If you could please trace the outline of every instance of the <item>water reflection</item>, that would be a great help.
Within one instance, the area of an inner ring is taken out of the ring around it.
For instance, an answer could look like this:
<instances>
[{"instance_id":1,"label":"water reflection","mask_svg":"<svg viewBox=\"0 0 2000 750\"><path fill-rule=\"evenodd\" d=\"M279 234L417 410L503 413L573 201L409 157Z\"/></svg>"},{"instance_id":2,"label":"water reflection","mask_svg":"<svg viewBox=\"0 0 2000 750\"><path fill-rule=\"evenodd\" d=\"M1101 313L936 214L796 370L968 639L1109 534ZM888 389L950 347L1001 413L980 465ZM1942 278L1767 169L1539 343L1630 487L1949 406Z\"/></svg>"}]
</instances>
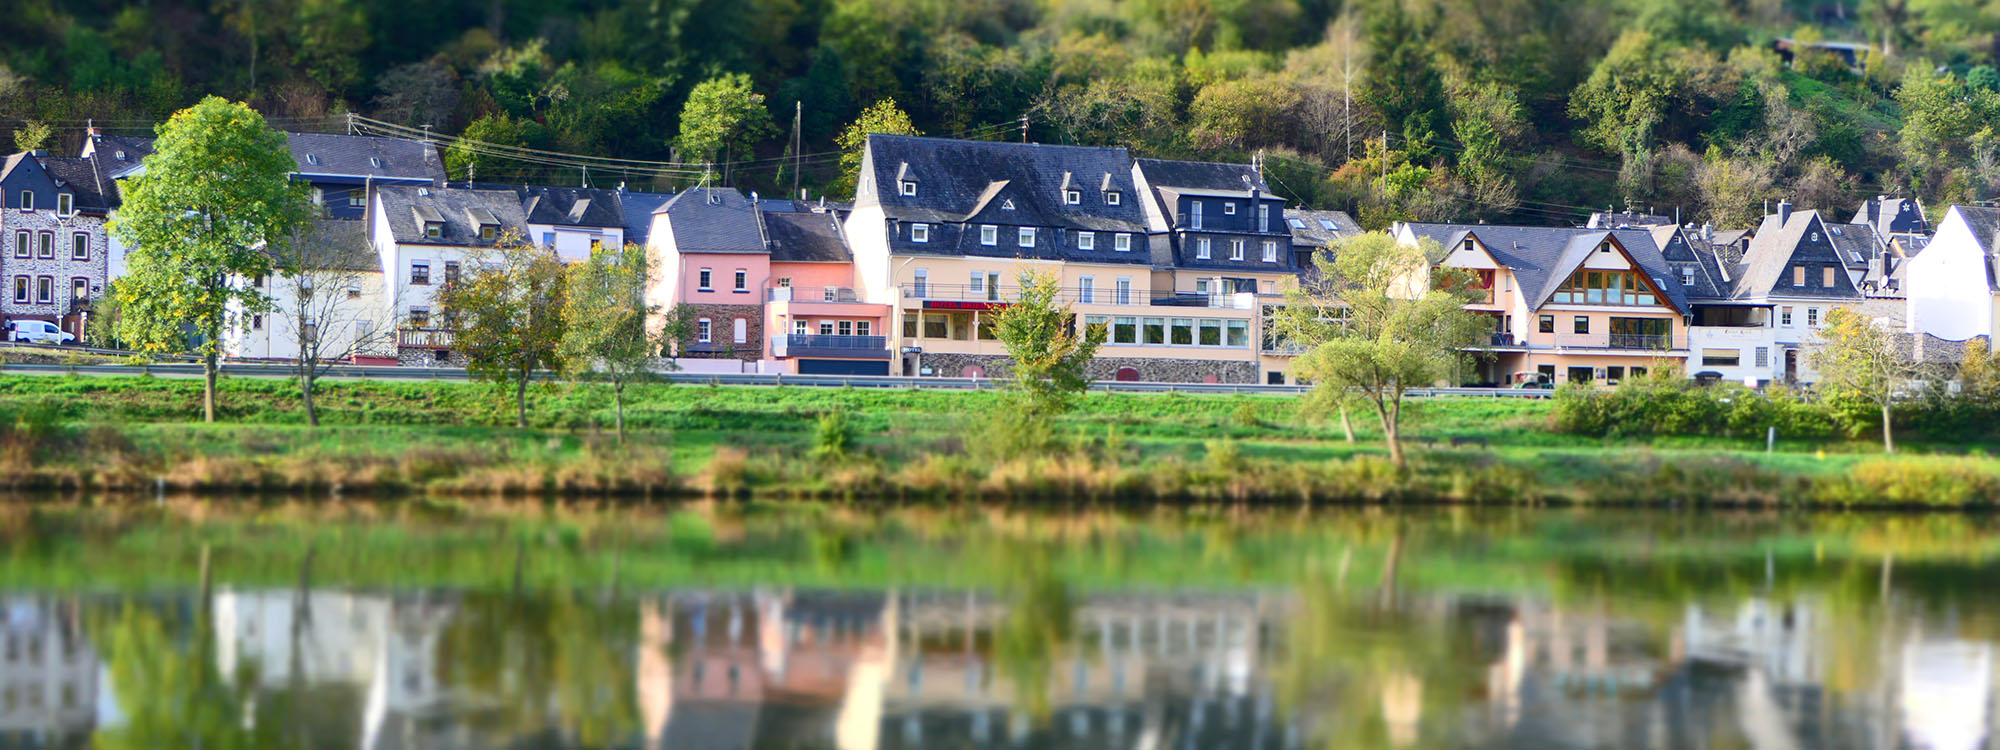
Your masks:
<instances>
[{"instance_id":1,"label":"water reflection","mask_svg":"<svg viewBox=\"0 0 2000 750\"><path fill-rule=\"evenodd\" d=\"M0 664L0 746L323 748L612 747L647 748L1305 748L1309 747L1988 748L1996 742L1996 601L1978 584L1990 570L1981 562L1933 562L1899 571L1845 560L1792 572L1774 564L1753 593L1672 585L1697 570L1642 554L1621 559L1617 576L1601 565L1551 564L1540 587L1431 586L1398 578L1414 560L1459 553L1390 542L1363 578L1347 553L1282 585L1077 588L1027 551L999 584L977 587L800 588L781 585L650 589L397 590L217 587L206 601L192 591L130 595L66 593L19 594L5 600L5 659ZM1648 572L1657 587L1596 585Z\"/></svg>"}]
</instances>

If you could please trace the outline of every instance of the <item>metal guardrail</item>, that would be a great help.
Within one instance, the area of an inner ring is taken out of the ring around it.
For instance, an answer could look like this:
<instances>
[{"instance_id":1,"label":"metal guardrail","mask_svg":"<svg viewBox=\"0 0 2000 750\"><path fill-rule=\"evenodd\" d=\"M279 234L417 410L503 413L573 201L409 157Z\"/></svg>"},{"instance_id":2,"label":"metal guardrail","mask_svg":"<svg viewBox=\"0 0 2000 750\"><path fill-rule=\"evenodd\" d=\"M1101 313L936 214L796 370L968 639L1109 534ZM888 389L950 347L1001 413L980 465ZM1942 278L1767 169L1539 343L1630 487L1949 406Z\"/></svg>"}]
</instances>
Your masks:
<instances>
[{"instance_id":1,"label":"metal guardrail","mask_svg":"<svg viewBox=\"0 0 2000 750\"><path fill-rule=\"evenodd\" d=\"M704 385L885 388L944 390L986 390L1002 388L1004 381L980 378L674 372L661 374L661 379L676 383ZM1308 391L1310 386L1284 385L1095 381L1090 389L1108 392L1298 394ZM45 365L11 364L0 366L0 373L33 374L199 376L202 371L200 364L173 363L144 365ZM467 380L464 369L403 366L335 365L321 377L331 379L430 380ZM1488 388L1426 388L1407 391L1411 397L1473 397L1550 398L1552 390ZM221 373L236 377L291 378L298 374L291 364L223 363ZM537 373L536 380L556 380L554 373Z\"/></svg>"}]
</instances>

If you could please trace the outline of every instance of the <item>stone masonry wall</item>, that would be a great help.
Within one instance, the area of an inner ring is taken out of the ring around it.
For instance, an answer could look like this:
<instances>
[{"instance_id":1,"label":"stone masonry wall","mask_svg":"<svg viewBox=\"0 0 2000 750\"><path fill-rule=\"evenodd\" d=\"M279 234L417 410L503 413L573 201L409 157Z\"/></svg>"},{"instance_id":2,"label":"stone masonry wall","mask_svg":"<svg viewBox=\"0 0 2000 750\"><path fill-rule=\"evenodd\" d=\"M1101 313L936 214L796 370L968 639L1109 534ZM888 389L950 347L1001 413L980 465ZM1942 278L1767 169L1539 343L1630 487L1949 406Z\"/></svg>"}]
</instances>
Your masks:
<instances>
[{"instance_id":1,"label":"stone masonry wall","mask_svg":"<svg viewBox=\"0 0 2000 750\"><path fill-rule=\"evenodd\" d=\"M67 218L59 217L54 210L21 211L8 210L0 213L0 314L8 318L36 319L56 321L69 309L74 278L86 278L92 297L102 295L107 283L108 253L108 234L102 217L78 214ZM72 234L83 233L88 236L88 259L72 260ZM40 277L51 277L54 288L50 303L35 302L36 286ZM16 256L16 234L24 230L30 233L30 258ZM28 302L17 304L15 294L16 277L28 277ZM40 257L39 235L44 231L52 233L50 258Z\"/></svg>"},{"instance_id":2,"label":"stone masonry wall","mask_svg":"<svg viewBox=\"0 0 2000 750\"><path fill-rule=\"evenodd\" d=\"M1211 375L1220 384L1256 384L1258 375L1256 364L1249 362L1177 359L1098 357L1085 368L1091 380L1115 380L1118 369L1130 367L1138 371L1140 381L1176 383L1205 383ZM921 365L931 368L938 377L964 377L965 367L976 366L984 368L984 377L991 379L1006 378L1010 372L1012 362L1008 357L994 355L946 354L922 354Z\"/></svg>"},{"instance_id":3,"label":"stone masonry wall","mask_svg":"<svg viewBox=\"0 0 2000 750\"><path fill-rule=\"evenodd\" d=\"M748 361L761 360L766 341L763 326L763 306L756 304L695 304L696 318L706 317L712 321L711 343L707 345L696 345L695 351L708 353L712 356L721 356L725 352L733 353L733 358ZM734 319L740 317L746 319L746 334L744 343L738 344L734 342Z\"/></svg>"}]
</instances>

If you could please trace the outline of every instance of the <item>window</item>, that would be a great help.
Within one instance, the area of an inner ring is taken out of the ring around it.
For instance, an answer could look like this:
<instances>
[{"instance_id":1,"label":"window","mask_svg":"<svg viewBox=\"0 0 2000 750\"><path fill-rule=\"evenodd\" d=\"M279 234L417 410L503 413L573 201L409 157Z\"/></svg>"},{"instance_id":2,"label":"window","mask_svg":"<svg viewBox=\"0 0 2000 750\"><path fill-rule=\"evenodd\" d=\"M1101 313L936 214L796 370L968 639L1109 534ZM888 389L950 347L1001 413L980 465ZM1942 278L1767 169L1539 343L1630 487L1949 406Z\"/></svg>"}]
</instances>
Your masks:
<instances>
[{"instance_id":1,"label":"window","mask_svg":"<svg viewBox=\"0 0 2000 750\"><path fill-rule=\"evenodd\" d=\"M1137 344L1138 332L1137 318L1128 316L1113 318L1109 339L1112 344Z\"/></svg>"},{"instance_id":2,"label":"window","mask_svg":"<svg viewBox=\"0 0 2000 750\"><path fill-rule=\"evenodd\" d=\"M852 322L844 320L838 322L838 335L852 335L853 331ZM834 323L828 323L822 322L822 330L827 333L834 333Z\"/></svg>"},{"instance_id":3,"label":"window","mask_svg":"<svg viewBox=\"0 0 2000 750\"><path fill-rule=\"evenodd\" d=\"M415 285L429 285L429 265L427 260L414 260L411 265L410 276L410 284Z\"/></svg>"},{"instance_id":4,"label":"window","mask_svg":"<svg viewBox=\"0 0 2000 750\"><path fill-rule=\"evenodd\" d=\"M1079 205L1081 192L1077 190L1066 190L1064 196L1066 205Z\"/></svg>"},{"instance_id":5,"label":"window","mask_svg":"<svg viewBox=\"0 0 2000 750\"><path fill-rule=\"evenodd\" d=\"M1241 239L1232 239L1230 242L1230 260L1235 261L1242 261L1245 257L1245 241Z\"/></svg>"},{"instance_id":6,"label":"window","mask_svg":"<svg viewBox=\"0 0 2000 750\"><path fill-rule=\"evenodd\" d=\"M915 223L911 225L911 241L918 243L927 243L929 235L929 225L924 223Z\"/></svg>"},{"instance_id":7,"label":"window","mask_svg":"<svg viewBox=\"0 0 2000 750\"><path fill-rule=\"evenodd\" d=\"M1590 318L1587 316L1580 315L1574 316L1573 325L1573 332L1577 334L1586 334L1590 333Z\"/></svg>"},{"instance_id":8,"label":"window","mask_svg":"<svg viewBox=\"0 0 2000 750\"><path fill-rule=\"evenodd\" d=\"M803 319L795 319L793 322L793 334L801 336L809 335L810 329L808 321Z\"/></svg>"},{"instance_id":9,"label":"window","mask_svg":"<svg viewBox=\"0 0 2000 750\"><path fill-rule=\"evenodd\" d=\"M1107 191L1104 197L1107 205L1116 206L1121 205L1122 197L1120 191Z\"/></svg>"},{"instance_id":10,"label":"window","mask_svg":"<svg viewBox=\"0 0 2000 750\"><path fill-rule=\"evenodd\" d=\"M1709 367L1733 367L1740 364L1740 350L1732 349L1717 349L1703 348L1702 353L1702 365Z\"/></svg>"},{"instance_id":11,"label":"window","mask_svg":"<svg viewBox=\"0 0 2000 750\"><path fill-rule=\"evenodd\" d=\"M1262 242L1262 261L1268 263L1276 263L1278 260L1277 242L1267 240Z\"/></svg>"},{"instance_id":12,"label":"window","mask_svg":"<svg viewBox=\"0 0 2000 750\"><path fill-rule=\"evenodd\" d=\"M41 232L38 236L38 244L37 257L41 259L54 259L53 243L54 235L52 232Z\"/></svg>"},{"instance_id":13,"label":"window","mask_svg":"<svg viewBox=\"0 0 2000 750\"><path fill-rule=\"evenodd\" d=\"M86 301L90 298L89 289L89 280L86 278L73 278L71 299L74 301Z\"/></svg>"},{"instance_id":14,"label":"window","mask_svg":"<svg viewBox=\"0 0 2000 750\"><path fill-rule=\"evenodd\" d=\"M1018 246L1025 248L1029 248L1033 247L1035 243L1036 229L1032 227L1023 227L1018 230Z\"/></svg>"},{"instance_id":15,"label":"window","mask_svg":"<svg viewBox=\"0 0 2000 750\"><path fill-rule=\"evenodd\" d=\"M901 195L908 196L917 196L917 183L914 181L902 181L900 184Z\"/></svg>"},{"instance_id":16,"label":"window","mask_svg":"<svg viewBox=\"0 0 2000 750\"><path fill-rule=\"evenodd\" d=\"M1835 268L1831 266L1823 267L1823 275L1822 284L1824 287L1831 288L1835 286Z\"/></svg>"},{"instance_id":17,"label":"window","mask_svg":"<svg viewBox=\"0 0 2000 750\"><path fill-rule=\"evenodd\" d=\"M408 314L408 325L413 328L427 328L430 324L430 311L428 307L410 307Z\"/></svg>"},{"instance_id":18,"label":"window","mask_svg":"<svg viewBox=\"0 0 2000 750\"><path fill-rule=\"evenodd\" d=\"M309 165L318 165L321 163L319 157L315 154L306 154L306 160Z\"/></svg>"},{"instance_id":19,"label":"window","mask_svg":"<svg viewBox=\"0 0 2000 750\"><path fill-rule=\"evenodd\" d=\"M1269 206L1260 204L1258 207L1258 232L1269 232Z\"/></svg>"},{"instance_id":20,"label":"window","mask_svg":"<svg viewBox=\"0 0 2000 750\"><path fill-rule=\"evenodd\" d=\"M854 322L856 336L868 336L872 335L872 321L863 320Z\"/></svg>"},{"instance_id":21,"label":"window","mask_svg":"<svg viewBox=\"0 0 2000 750\"><path fill-rule=\"evenodd\" d=\"M1223 206L1225 215L1234 215L1236 212L1236 204L1232 201L1224 201Z\"/></svg>"},{"instance_id":22,"label":"window","mask_svg":"<svg viewBox=\"0 0 2000 750\"><path fill-rule=\"evenodd\" d=\"M1204 229L1203 203L1198 200L1191 201L1190 214L1190 228L1198 231Z\"/></svg>"},{"instance_id":23,"label":"window","mask_svg":"<svg viewBox=\"0 0 2000 750\"><path fill-rule=\"evenodd\" d=\"M1194 283L1194 292L1199 295L1207 295L1210 293L1212 280L1208 278L1197 278Z\"/></svg>"},{"instance_id":24,"label":"window","mask_svg":"<svg viewBox=\"0 0 2000 750\"><path fill-rule=\"evenodd\" d=\"M437 222L427 222L424 227L425 237L429 239L440 239L442 235L442 224Z\"/></svg>"},{"instance_id":25,"label":"window","mask_svg":"<svg viewBox=\"0 0 2000 750\"><path fill-rule=\"evenodd\" d=\"M1196 245L1196 257L1199 259L1209 259L1211 256L1211 239L1205 238L1197 238Z\"/></svg>"},{"instance_id":26,"label":"window","mask_svg":"<svg viewBox=\"0 0 2000 750\"><path fill-rule=\"evenodd\" d=\"M43 276L37 278L36 299L36 303L47 304L54 303L54 281L52 277Z\"/></svg>"},{"instance_id":27,"label":"window","mask_svg":"<svg viewBox=\"0 0 2000 750\"><path fill-rule=\"evenodd\" d=\"M489 241L495 239L497 235L497 228L492 225L481 225L479 229L479 235L480 239Z\"/></svg>"},{"instance_id":28,"label":"window","mask_svg":"<svg viewBox=\"0 0 2000 750\"><path fill-rule=\"evenodd\" d=\"M1820 312L1819 308L1809 306L1806 310L1806 323L1808 327L1815 328L1819 326L1820 320Z\"/></svg>"},{"instance_id":29,"label":"window","mask_svg":"<svg viewBox=\"0 0 2000 750\"><path fill-rule=\"evenodd\" d=\"M712 343L712 320L708 318L699 318L697 321L697 331L696 329L697 342L704 344Z\"/></svg>"},{"instance_id":30,"label":"window","mask_svg":"<svg viewBox=\"0 0 2000 750\"><path fill-rule=\"evenodd\" d=\"M747 319L739 317L733 319L733 342L736 344L746 344L748 339L747 328Z\"/></svg>"},{"instance_id":31,"label":"window","mask_svg":"<svg viewBox=\"0 0 2000 750\"><path fill-rule=\"evenodd\" d=\"M1132 304L1131 300L1132 284L1130 277L1119 277L1116 282L1114 303L1118 305L1128 305Z\"/></svg>"},{"instance_id":32,"label":"window","mask_svg":"<svg viewBox=\"0 0 2000 750\"><path fill-rule=\"evenodd\" d=\"M1551 315L1540 315L1538 323L1538 331L1542 333L1553 333L1555 326L1555 316Z\"/></svg>"},{"instance_id":33,"label":"window","mask_svg":"<svg viewBox=\"0 0 2000 750\"><path fill-rule=\"evenodd\" d=\"M706 268L701 268L698 272L698 291L712 291L712 269Z\"/></svg>"},{"instance_id":34,"label":"window","mask_svg":"<svg viewBox=\"0 0 2000 750\"><path fill-rule=\"evenodd\" d=\"M27 190L22 190L20 197L19 207L23 211L32 211L35 206L35 197L33 191Z\"/></svg>"},{"instance_id":35,"label":"window","mask_svg":"<svg viewBox=\"0 0 2000 750\"><path fill-rule=\"evenodd\" d=\"M64 216L68 216L73 213L74 207L73 194L65 192L57 194L57 214Z\"/></svg>"},{"instance_id":36,"label":"window","mask_svg":"<svg viewBox=\"0 0 2000 750\"><path fill-rule=\"evenodd\" d=\"M350 191L348 195L348 206L356 208L365 207L366 203L365 193L358 191Z\"/></svg>"},{"instance_id":37,"label":"window","mask_svg":"<svg viewBox=\"0 0 2000 750\"><path fill-rule=\"evenodd\" d=\"M1781 327L1792 327L1793 323L1793 308L1790 306L1781 306L1779 309L1779 323Z\"/></svg>"},{"instance_id":38,"label":"window","mask_svg":"<svg viewBox=\"0 0 2000 750\"><path fill-rule=\"evenodd\" d=\"M1094 277L1090 276L1081 276L1079 279L1078 302L1085 304L1094 304Z\"/></svg>"},{"instance_id":39,"label":"window","mask_svg":"<svg viewBox=\"0 0 2000 750\"><path fill-rule=\"evenodd\" d=\"M449 284L453 284L460 280L460 265L458 261L445 261L443 266L444 278L444 283Z\"/></svg>"},{"instance_id":40,"label":"window","mask_svg":"<svg viewBox=\"0 0 2000 750\"><path fill-rule=\"evenodd\" d=\"M1194 329L1193 320L1188 318L1172 318L1170 324L1170 345L1194 345Z\"/></svg>"},{"instance_id":41,"label":"window","mask_svg":"<svg viewBox=\"0 0 2000 750\"><path fill-rule=\"evenodd\" d=\"M1612 271L1578 270L1562 282L1550 300L1556 303L1606 305L1650 306L1657 304L1657 296L1639 274L1628 271Z\"/></svg>"},{"instance_id":42,"label":"window","mask_svg":"<svg viewBox=\"0 0 2000 750\"><path fill-rule=\"evenodd\" d=\"M1696 273L1694 267L1690 265L1681 267L1681 279L1684 286L1694 286Z\"/></svg>"},{"instance_id":43,"label":"window","mask_svg":"<svg viewBox=\"0 0 2000 750\"><path fill-rule=\"evenodd\" d=\"M918 314L914 312L907 312L903 314L902 327L902 337L907 338L916 338L918 334Z\"/></svg>"},{"instance_id":44,"label":"window","mask_svg":"<svg viewBox=\"0 0 2000 750\"><path fill-rule=\"evenodd\" d=\"M71 259L81 261L89 259L89 235L84 233L75 233L72 237L72 250Z\"/></svg>"},{"instance_id":45,"label":"window","mask_svg":"<svg viewBox=\"0 0 2000 750\"><path fill-rule=\"evenodd\" d=\"M778 277L776 283L777 287L782 288L790 288L792 285L792 277Z\"/></svg>"},{"instance_id":46,"label":"window","mask_svg":"<svg viewBox=\"0 0 2000 750\"><path fill-rule=\"evenodd\" d=\"M1144 318L1142 328L1143 343L1150 345L1161 345L1167 343L1166 322L1165 318Z\"/></svg>"},{"instance_id":47,"label":"window","mask_svg":"<svg viewBox=\"0 0 2000 750\"><path fill-rule=\"evenodd\" d=\"M737 269L734 273L734 291L741 292L747 291L747 269Z\"/></svg>"},{"instance_id":48,"label":"window","mask_svg":"<svg viewBox=\"0 0 2000 750\"><path fill-rule=\"evenodd\" d=\"M913 288L914 296L918 298L924 298L928 296L928 269L919 268L915 270Z\"/></svg>"},{"instance_id":49,"label":"window","mask_svg":"<svg viewBox=\"0 0 2000 750\"><path fill-rule=\"evenodd\" d=\"M16 235L16 243L14 257L19 258L27 258L31 257L31 234L27 231L19 231Z\"/></svg>"},{"instance_id":50,"label":"window","mask_svg":"<svg viewBox=\"0 0 2000 750\"><path fill-rule=\"evenodd\" d=\"M1755 356L1754 362L1756 367L1761 368L1768 367L1769 363L1769 348L1760 346L1755 348L1754 352Z\"/></svg>"},{"instance_id":51,"label":"window","mask_svg":"<svg viewBox=\"0 0 2000 750\"><path fill-rule=\"evenodd\" d=\"M1198 326L1198 345L1205 346L1220 346L1222 342L1222 321L1215 319L1201 319Z\"/></svg>"},{"instance_id":52,"label":"window","mask_svg":"<svg viewBox=\"0 0 2000 750\"><path fill-rule=\"evenodd\" d=\"M1306 229L1306 225L1303 220L1296 218L1289 219L1290 226L1295 230L1302 230Z\"/></svg>"},{"instance_id":53,"label":"window","mask_svg":"<svg viewBox=\"0 0 2000 750\"><path fill-rule=\"evenodd\" d=\"M1114 250L1120 252L1129 252L1131 248L1131 238L1129 234L1125 233L1119 233L1114 236Z\"/></svg>"},{"instance_id":54,"label":"window","mask_svg":"<svg viewBox=\"0 0 2000 750\"><path fill-rule=\"evenodd\" d=\"M1083 330L1085 334L1100 333L1104 336L1104 340L1109 340L1109 316L1097 315L1087 315L1084 320L1085 325Z\"/></svg>"},{"instance_id":55,"label":"window","mask_svg":"<svg viewBox=\"0 0 2000 750\"><path fill-rule=\"evenodd\" d=\"M15 277L13 300L17 303L27 303L29 300L29 277L23 276Z\"/></svg>"},{"instance_id":56,"label":"window","mask_svg":"<svg viewBox=\"0 0 2000 750\"><path fill-rule=\"evenodd\" d=\"M1793 276L1792 285L1796 287L1803 287L1806 283L1806 269L1802 266L1793 266Z\"/></svg>"},{"instance_id":57,"label":"window","mask_svg":"<svg viewBox=\"0 0 2000 750\"><path fill-rule=\"evenodd\" d=\"M827 286L823 288L823 297L822 301L831 302L837 301L840 287Z\"/></svg>"},{"instance_id":58,"label":"window","mask_svg":"<svg viewBox=\"0 0 2000 750\"><path fill-rule=\"evenodd\" d=\"M264 327L264 316L261 314L253 314L250 323L250 328L253 330L262 330Z\"/></svg>"},{"instance_id":59,"label":"window","mask_svg":"<svg viewBox=\"0 0 2000 750\"><path fill-rule=\"evenodd\" d=\"M1227 324L1227 331L1224 345L1233 348L1242 348L1248 346L1248 321L1242 320L1229 320Z\"/></svg>"},{"instance_id":60,"label":"window","mask_svg":"<svg viewBox=\"0 0 2000 750\"><path fill-rule=\"evenodd\" d=\"M1094 250L1095 232L1085 231L1078 233L1077 245L1079 250L1086 251Z\"/></svg>"},{"instance_id":61,"label":"window","mask_svg":"<svg viewBox=\"0 0 2000 750\"><path fill-rule=\"evenodd\" d=\"M940 313L928 313L923 316L923 322L924 338L945 339L951 338L951 334L948 316Z\"/></svg>"},{"instance_id":62,"label":"window","mask_svg":"<svg viewBox=\"0 0 2000 750\"><path fill-rule=\"evenodd\" d=\"M546 248L552 248L555 244L555 234L552 232L544 232L542 236L542 246Z\"/></svg>"},{"instance_id":63,"label":"window","mask_svg":"<svg viewBox=\"0 0 2000 750\"><path fill-rule=\"evenodd\" d=\"M991 225L982 225L980 229L980 241L983 246L993 246L997 245L997 226Z\"/></svg>"}]
</instances>

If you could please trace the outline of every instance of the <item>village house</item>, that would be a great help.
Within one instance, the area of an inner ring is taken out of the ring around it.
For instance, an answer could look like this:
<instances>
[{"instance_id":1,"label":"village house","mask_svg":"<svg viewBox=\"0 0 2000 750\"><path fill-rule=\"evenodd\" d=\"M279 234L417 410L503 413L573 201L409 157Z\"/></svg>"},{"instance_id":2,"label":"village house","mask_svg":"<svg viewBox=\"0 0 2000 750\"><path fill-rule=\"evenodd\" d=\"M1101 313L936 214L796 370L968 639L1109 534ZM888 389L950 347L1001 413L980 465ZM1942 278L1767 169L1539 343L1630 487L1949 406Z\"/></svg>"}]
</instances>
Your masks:
<instances>
[{"instance_id":1,"label":"village house","mask_svg":"<svg viewBox=\"0 0 2000 750\"><path fill-rule=\"evenodd\" d=\"M1964 341L1977 337L1994 337L1996 319L2000 319L2000 207L1953 205L1947 211L1927 247L1907 262L1905 329L1910 333L1923 334L1950 341Z\"/></svg>"},{"instance_id":2,"label":"village house","mask_svg":"<svg viewBox=\"0 0 2000 750\"><path fill-rule=\"evenodd\" d=\"M523 241L528 226L519 196L510 190L389 185L374 187L366 220L368 241L376 253L383 278L383 297L396 327L396 357L405 365L462 365L464 356L453 351L453 334L437 302L437 292L508 240Z\"/></svg>"},{"instance_id":3,"label":"village house","mask_svg":"<svg viewBox=\"0 0 2000 750\"><path fill-rule=\"evenodd\" d=\"M677 345L678 357L732 359L751 364L763 358L765 288L771 281L771 254L757 196L745 196L732 188L701 187L684 191L663 202L653 213L648 248L657 279L646 301L663 313L685 303L695 314L693 336Z\"/></svg>"},{"instance_id":4,"label":"village house","mask_svg":"<svg viewBox=\"0 0 2000 750\"><path fill-rule=\"evenodd\" d=\"M445 176L441 160L432 144L420 141L381 137L314 133L285 133L296 167L292 178L309 183L313 202L327 218L361 220L367 205L369 187L380 185L408 185L441 186Z\"/></svg>"},{"instance_id":5,"label":"village house","mask_svg":"<svg viewBox=\"0 0 2000 750\"><path fill-rule=\"evenodd\" d=\"M891 305L863 301L856 291L853 255L845 237L839 207L822 203L804 211L763 213L770 251L772 284L766 289L765 330L771 332L769 358L777 363L776 371L809 374L889 374L892 356L887 344Z\"/></svg>"},{"instance_id":6,"label":"village house","mask_svg":"<svg viewBox=\"0 0 2000 750\"><path fill-rule=\"evenodd\" d=\"M522 186L515 189L522 201L528 229L525 239L541 247L551 249L566 262L586 261L594 248L601 246L622 247L627 240L623 196L618 190L566 187Z\"/></svg>"},{"instance_id":7,"label":"village house","mask_svg":"<svg viewBox=\"0 0 2000 750\"><path fill-rule=\"evenodd\" d=\"M1762 314L1747 310L1728 313L1725 322L1697 332L1693 345L1697 350L1688 363L1690 375L1712 372L1722 379L1750 382L1810 382L1815 379L1806 352L1817 343L1828 313L1837 308L1862 309L1870 298L1864 288L1881 286L1883 245L1869 225L1832 223L1815 211L1793 211L1789 203L1783 202L1761 222L1739 264L1723 269L1731 284L1727 297L1717 303L1766 310Z\"/></svg>"},{"instance_id":8,"label":"village house","mask_svg":"<svg viewBox=\"0 0 2000 750\"><path fill-rule=\"evenodd\" d=\"M282 270L267 277L239 280L260 290L272 302L268 312L236 315L236 324L226 331L224 353L230 358L291 361L299 359L304 341L316 341L319 357L343 358L358 364L394 365L398 363L395 313L378 253L371 243L364 220L315 219L293 239L301 246L286 253L278 263L301 262L307 266L298 276Z\"/></svg>"},{"instance_id":9,"label":"village house","mask_svg":"<svg viewBox=\"0 0 2000 750\"><path fill-rule=\"evenodd\" d=\"M9 155L0 168L0 237L7 238L7 251L0 259L0 278L6 279L7 291L0 299L0 316L9 321L47 321L82 342L94 299L103 294L109 281L110 239L106 223L117 200L116 186L93 158L51 156L43 150Z\"/></svg>"}]
</instances>

